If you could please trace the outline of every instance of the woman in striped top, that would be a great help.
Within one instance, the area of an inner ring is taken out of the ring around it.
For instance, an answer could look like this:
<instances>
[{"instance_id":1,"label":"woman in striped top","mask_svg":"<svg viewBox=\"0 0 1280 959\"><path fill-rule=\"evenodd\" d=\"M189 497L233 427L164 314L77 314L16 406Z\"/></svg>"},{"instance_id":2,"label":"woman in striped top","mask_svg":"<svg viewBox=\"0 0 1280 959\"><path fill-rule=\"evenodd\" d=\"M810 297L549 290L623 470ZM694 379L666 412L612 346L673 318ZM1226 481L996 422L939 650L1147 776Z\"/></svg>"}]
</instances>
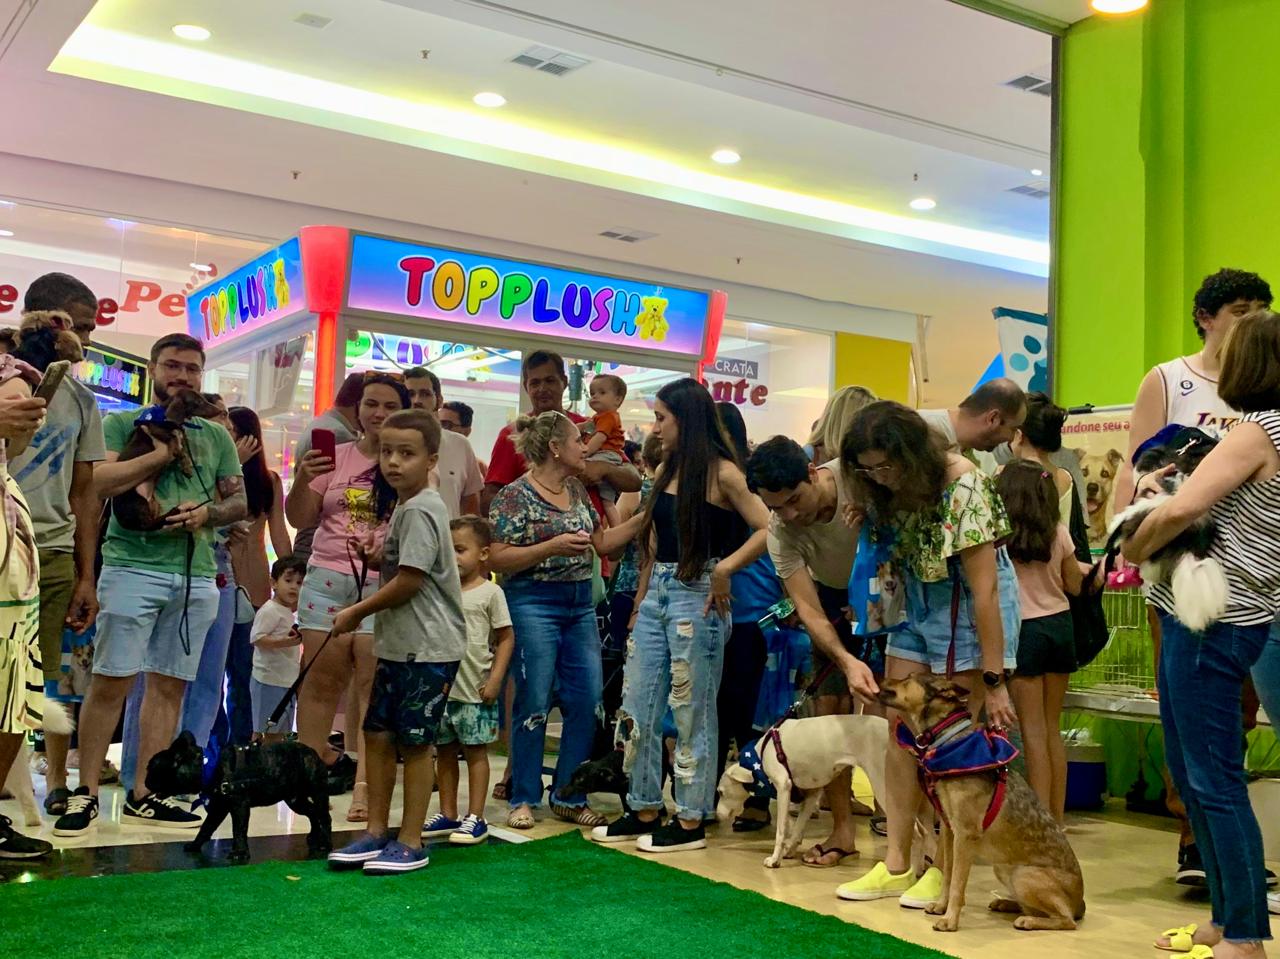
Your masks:
<instances>
[{"instance_id":1,"label":"woman in striped top","mask_svg":"<svg viewBox=\"0 0 1280 959\"><path fill-rule=\"evenodd\" d=\"M1280 315L1260 310L1239 320L1223 346L1218 395L1244 418L1208 456L1168 502L1153 510L1124 548L1126 559L1141 563L1207 512L1220 529L1211 551L1224 570L1230 589L1227 609L1221 620L1198 635L1173 617L1172 593L1166 585L1155 586L1150 598L1160 612L1162 631L1158 685L1169 769L1185 803L1204 862L1212 903L1212 925L1195 930L1193 941L1211 948L1215 958L1265 956L1263 941L1270 938L1261 834L1246 793L1240 725L1242 683L1266 644L1270 624L1280 609ZM1139 483L1139 496L1158 489L1159 476L1151 475ZM1164 938L1156 946L1169 948Z\"/></svg>"}]
</instances>

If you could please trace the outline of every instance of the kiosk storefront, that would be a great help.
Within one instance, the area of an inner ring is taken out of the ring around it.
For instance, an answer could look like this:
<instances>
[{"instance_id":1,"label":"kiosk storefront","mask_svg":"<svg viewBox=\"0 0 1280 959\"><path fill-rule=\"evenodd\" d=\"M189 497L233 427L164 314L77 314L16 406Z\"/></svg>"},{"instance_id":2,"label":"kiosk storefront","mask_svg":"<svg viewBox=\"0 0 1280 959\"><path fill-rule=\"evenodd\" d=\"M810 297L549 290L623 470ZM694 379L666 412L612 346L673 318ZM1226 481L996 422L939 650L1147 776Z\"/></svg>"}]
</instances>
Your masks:
<instances>
[{"instance_id":1,"label":"kiosk storefront","mask_svg":"<svg viewBox=\"0 0 1280 959\"><path fill-rule=\"evenodd\" d=\"M726 294L451 249L328 226L314 226L189 294L187 302L188 328L208 352L205 388L222 393L229 405L251 405L263 419L269 456L287 473L289 449L306 421L330 404L336 388L349 369L399 369L426 365L442 379L445 399L465 402L475 410L472 442L483 459L495 435L522 408L518 366L526 350L555 349L571 364L570 405L585 409L585 385L596 372L616 372L626 380L629 392L623 418L628 427L647 419L646 397L671 378L700 375L714 363L726 306Z\"/></svg>"}]
</instances>

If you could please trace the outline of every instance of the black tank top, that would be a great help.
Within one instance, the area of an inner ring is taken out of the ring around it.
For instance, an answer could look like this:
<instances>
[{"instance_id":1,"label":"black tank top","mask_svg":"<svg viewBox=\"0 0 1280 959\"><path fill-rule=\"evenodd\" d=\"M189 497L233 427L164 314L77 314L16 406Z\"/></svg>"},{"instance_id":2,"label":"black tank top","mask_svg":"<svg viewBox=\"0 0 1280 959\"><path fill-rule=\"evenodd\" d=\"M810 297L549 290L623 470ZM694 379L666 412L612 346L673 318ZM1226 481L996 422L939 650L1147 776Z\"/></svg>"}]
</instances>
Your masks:
<instances>
[{"instance_id":1,"label":"black tank top","mask_svg":"<svg viewBox=\"0 0 1280 959\"><path fill-rule=\"evenodd\" d=\"M750 528L735 510L717 506L703 499L700 507L704 512L706 528L710 529L710 537L703 555L707 560L722 559L739 549L750 535ZM676 494L663 491L658 497L654 505L653 516L656 539L655 561L665 563L679 563L681 556L680 532L678 528Z\"/></svg>"}]
</instances>

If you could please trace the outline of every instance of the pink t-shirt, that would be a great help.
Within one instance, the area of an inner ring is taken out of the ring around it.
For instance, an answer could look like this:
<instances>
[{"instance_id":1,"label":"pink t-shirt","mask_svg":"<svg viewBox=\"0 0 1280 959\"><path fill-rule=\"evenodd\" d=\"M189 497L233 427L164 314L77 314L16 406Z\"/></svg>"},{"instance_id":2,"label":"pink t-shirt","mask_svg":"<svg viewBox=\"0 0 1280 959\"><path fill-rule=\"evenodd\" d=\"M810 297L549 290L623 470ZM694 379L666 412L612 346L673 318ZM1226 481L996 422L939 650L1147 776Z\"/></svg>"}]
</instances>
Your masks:
<instances>
[{"instance_id":1,"label":"pink t-shirt","mask_svg":"<svg viewBox=\"0 0 1280 959\"><path fill-rule=\"evenodd\" d=\"M351 575L352 571L351 555L348 551L348 541L352 538L360 538L374 530L376 542L380 543L386 534L387 524L376 522L371 470L377 463L361 454L356 443L338 445L335 451L335 467L332 472L316 478L311 485L311 489L323 497L321 515L314 539L310 561L311 565ZM370 570L370 580L377 579L377 570Z\"/></svg>"},{"instance_id":2,"label":"pink t-shirt","mask_svg":"<svg viewBox=\"0 0 1280 959\"><path fill-rule=\"evenodd\" d=\"M1062 568L1064 557L1074 554L1074 547L1067 526L1059 524L1056 538L1052 546L1051 559L1047 562L1014 562L1020 590L1023 620L1034 619L1066 612L1071 608L1064 586Z\"/></svg>"}]
</instances>

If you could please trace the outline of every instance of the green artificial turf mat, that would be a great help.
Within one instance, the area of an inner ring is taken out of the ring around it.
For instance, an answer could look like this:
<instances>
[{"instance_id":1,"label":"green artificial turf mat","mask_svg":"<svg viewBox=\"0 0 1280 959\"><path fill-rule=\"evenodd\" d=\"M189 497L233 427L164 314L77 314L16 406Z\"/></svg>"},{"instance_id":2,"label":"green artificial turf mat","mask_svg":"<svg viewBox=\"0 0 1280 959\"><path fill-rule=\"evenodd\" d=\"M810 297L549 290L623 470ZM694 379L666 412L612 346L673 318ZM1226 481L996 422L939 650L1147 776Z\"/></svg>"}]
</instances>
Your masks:
<instances>
[{"instance_id":1,"label":"green artificial turf mat","mask_svg":"<svg viewBox=\"0 0 1280 959\"><path fill-rule=\"evenodd\" d=\"M0 885L0 955L146 959L402 959L589 959L677 959L813 957L819 959L926 959L943 953L590 843L575 833L525 844L436 849L428 869L398 877L365 877L358 872L333 872L321 862L270 862L239 867L37 881Z\"/></svg>"}]
</instances>

